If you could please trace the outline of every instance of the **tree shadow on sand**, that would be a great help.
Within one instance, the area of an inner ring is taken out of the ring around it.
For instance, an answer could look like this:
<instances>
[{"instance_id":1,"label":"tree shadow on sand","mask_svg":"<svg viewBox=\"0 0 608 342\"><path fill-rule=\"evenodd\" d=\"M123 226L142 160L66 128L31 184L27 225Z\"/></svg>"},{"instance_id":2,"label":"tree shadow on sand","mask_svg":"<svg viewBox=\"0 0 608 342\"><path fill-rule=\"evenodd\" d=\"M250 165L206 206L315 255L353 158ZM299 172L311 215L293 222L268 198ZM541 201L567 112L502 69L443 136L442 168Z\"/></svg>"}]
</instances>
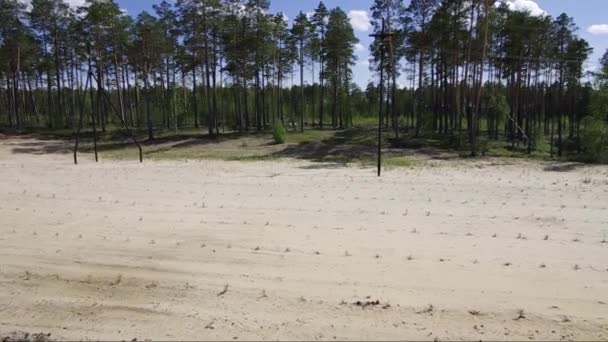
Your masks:
<instances>
[{"instance_id":1,"label":"tree shadow on sand","mask_svg":"<svg viewBox=\"0 0 608 342\"><path fill-rule=\"evenodd\" d=\"M332 131L332 134L322 139L313 134L308 141L283 145L274 145L269 132L227 133L214 137L198 132L178 134L171 131L158 131L155 140L146 140L146 130L139 130L134 132L146 156L152 156L169 153L173 151L192 150L194 158L198 149L210 151L217 149L218 153L232 153L237 160L245 160L252 151L256 160L262 158L294 158L319 163L319 168L330 168L341 167L354 162L374 163L377 153L377 128L360 128ZM0 140L6 140L14 154L32 154L36 155L53 154L72 154L74 146L74 132L65 131L63 132L38 132L27 134L0 134ZM401 139L393 139L390 132L386 132L382 143L383 153L388 157L415 157L419 159L436 160L459 159L459 155L441 146L441 142L428 138L415 138L404 134ZM119 152L137 148L130 136L124 130L114 130L99 134L97 148L98 152ZM93 153L93 135L91 131L85 131L80 134L79 153Z\"/></svg>"},{"instance_id":2,"label":"tree shadow on sand","mask_svg":"<svg viewBox=\"0 0 608 342\"><path fill-rule=\"evenodd\" d=\"M305 142L295 145L290 145L280 151L274 153L273 157L283 157L307 160L312 162L327 163L328 167L333 167L359 161L374 161L377 155L377 130L373 128L355 128L337 132L329 138L316 142ZM388 137L390 133L386 132L382 144L382 148L384 155L392 157L418 157L431 160L446 160L459 158L458 154L450 153L440 147L429 144L427 140L421 139L416 140L406 137L399 140Z\"/></svg>"},{"instance_id":3,"label":"tree shadow on sand","mask_svg":"<svg viewBox=\"0 0 608 342\"><path fill-rule=\"evenodd\" d=\"M558 163L560 164L555 164L547 166L543 170L547 172L571 172L583 167L587 166L581 163Z\"/></svg>"},{"instance_id":4,"label":"tree shadow on sand","mask_svg":"<svg viewBox=\"0 0 608 342\"><path fill-rule=\"evenodd\" d=\"M54 154L69 154L73 153L75 141L75 134L63 133L36 132L27 134L0 134L0 140L10 141L6 145L10 146L12 154L31 154L35 155ZM153 140L147 140L144 132L135 132L136 138L146 153L153 153L170 150L174 148L188 147L218 143L222 141L237 139L239 134L227 134L216 138L203 134L176 134L159 136ZM137 147L130 136L125 131L111 131L104 133L98 133L97 152L106 152L123 150ZM90 130L80 135L80 141L79 152L89 153L94 151L93 134Z\"/></svg>"}]
</instances>

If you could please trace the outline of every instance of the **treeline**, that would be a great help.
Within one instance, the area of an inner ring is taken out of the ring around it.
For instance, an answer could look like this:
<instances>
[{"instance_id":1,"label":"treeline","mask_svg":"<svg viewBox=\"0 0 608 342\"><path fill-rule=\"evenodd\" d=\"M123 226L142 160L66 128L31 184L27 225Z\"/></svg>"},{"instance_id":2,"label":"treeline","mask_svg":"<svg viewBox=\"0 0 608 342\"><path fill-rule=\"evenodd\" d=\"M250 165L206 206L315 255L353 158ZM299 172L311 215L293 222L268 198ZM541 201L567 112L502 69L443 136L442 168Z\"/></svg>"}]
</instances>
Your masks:
<instances>
[{"instance_id":1,"label":"treeline","mask_svg":"<svg viewBox=\"0 0 608 342\"><path fill-rule=\"evenodd\" d=\"M588 43L577 36L577 28L573 19L566 14L553 18L548 15L535 16L527 12L511 10L506 3L492 0L413 0L406 6L403 1L376 0L372 8L375 32L381 31L381 19L396 37L386 43L391 47L385 50L385 73L389 76L385 85L388 105L386 121L398 136L401 109L390 104L395 101L396 79L404 73L411 82L410 88L416 89L414 105L411 110L416 136L422 130L448 134L467 131L466 141L473 155L478 153L478 141L483 128L485 139L505 138L513 144L525 144L529 153L549 137L551 154L561 156L568 146L580 151L583 120L592 114L591 100L595 90L590 82L583 84L584 64L593 50ZM375 71L379 70L380 50L378 41L371 46Z\"/></svg>"},{"instance_id":2,"label":"treeline","mask_svg":"<svg viewBox=\"0 0 608 342\"><path fill-rule=\"evenodd\" d=\"M341 128L351 125L353 116L368 111L361 104L366 99L353 83L351 67L355 61L354 46L357 42L347 14L340 8L328 9L321 3L311 18L301 13L290 28L283 14L270 14L268 0L179 0L175 4L165 1L153 6L154 14L143 12L134 19L123 12L113 0L88 0L83 8L72 9L62 0L33 0L29 9L18 0L2 0L0 9L1 29L0 76L2 80L2 120L7 126L20 128L42 125L52 128L74 128L78 123L79 112L82 108L88 123L97 123L102 130L115 121L114 112L130 125L147 127L149 138L153 140L155 127L205 126L213 136L223 130L263 130L276 122L304 129L305 124ZM312 66L314 84L302 87L305 70Z\"/></svg>"},{"instance_id":3,"label":"treeline","mask_svg":"<svg viewBox=\"0 0 608 342\"><path fill-rule=\"evenodd\" d=\"M548 140L552 155L591 150L590 140L598 151L605 151L605 78L608 58L604 58L593 83L583 83L584 65L592 51L587 42L577 36L575 21L564 13L556 18L513 10L497 0L411 0L375 0L371 8L373 33L379 34L384 20L387 39L377 38L371 45L370 67L376 75L383 68L385 84L370 83L364 90L353 83L352 67L356 61L355 47L358 42L347 14L340 8L329 9L321 2L313 13L299 13L290 26L283 13L269 13L269 0L189 0L165 1L153 6L153 14L143 12L134 18L124 13L113 0L88 0L83 8L72 8L63 0L33 0L28 8L17 0L0 0L0 123L16 129L40 127L73 129L94 124L103 130L122 121L131 126L147 129L149 140L159 128L199 127L214 136L226 131L265 130L278 123L303 131L307 127L342 129L377 115L379 100L384 101L384 124L398 139L404 132L418 136L429 133L450 136L477 155L485 141L504 139L514 146L523 144L529 153ZM599 139L588 139L594 133Z\"/></svg>"}]
</instances>

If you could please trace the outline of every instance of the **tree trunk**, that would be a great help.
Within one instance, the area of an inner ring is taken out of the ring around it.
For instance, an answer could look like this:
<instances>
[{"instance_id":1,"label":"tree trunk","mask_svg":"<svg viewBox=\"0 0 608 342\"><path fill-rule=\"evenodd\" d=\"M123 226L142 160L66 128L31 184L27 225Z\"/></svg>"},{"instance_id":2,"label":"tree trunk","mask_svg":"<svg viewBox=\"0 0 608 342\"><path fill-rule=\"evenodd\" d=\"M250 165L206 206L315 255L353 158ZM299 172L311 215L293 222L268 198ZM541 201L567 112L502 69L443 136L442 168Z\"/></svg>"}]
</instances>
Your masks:
<instances>
[{"instance_id":1,"label":"tree trunk","mask_svg":"<svg viewBox=\"0 0 608 342\"><path fill-rule=\"evenodd\" d=\"M152 141L154 138L152 121L151 110L151 96L149 86L149 76L146 72L144 80L144 84L146 96L146 119L148 135L148 140Z\"/></svg>"},{"instance_id":2,"label":"tree trunk","mask_svg":"<svg viewBox=\"0 0 608 342\"><path fill-rule=\"evenodd\" d=\"M192 70L193 84L193 100L195 127L195 128L199 128L199 122L198 118L199 118L198 106L197 91L198 93L197 83L196 70L196 66L193 66Z\"/></svg>"},{"instance_id":3,"label":"tree trunk","mask_svg":"<svg viewBox=\"0 0 608 342\"><path fill-rule=\"evenodd\" d=\"M300 39L300 132L304 133L304 112L305 108L304 97L304 58L303 43L303 39Z\"/></svg>"}]
</instances>

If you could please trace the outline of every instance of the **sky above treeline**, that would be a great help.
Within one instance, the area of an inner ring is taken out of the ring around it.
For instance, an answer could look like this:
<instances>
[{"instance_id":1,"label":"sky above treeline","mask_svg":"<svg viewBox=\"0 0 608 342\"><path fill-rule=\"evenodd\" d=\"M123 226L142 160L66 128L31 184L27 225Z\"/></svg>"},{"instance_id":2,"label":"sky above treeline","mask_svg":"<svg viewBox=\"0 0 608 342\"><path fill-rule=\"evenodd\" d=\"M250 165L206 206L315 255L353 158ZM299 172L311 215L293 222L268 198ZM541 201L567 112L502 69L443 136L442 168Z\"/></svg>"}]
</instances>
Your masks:
<instances>
[{"instance_id":1,"label":"sky above treeline","mask_svg":"<svg viewBox=\"0 0 608 342\"><path fill-rule=\"evenodd\" d=\"M595 70L599 65L598 61L608 48L608 0L501 0L509 3L512 8L520 10L526 9L535 14L547 13L554 17L562 13L566 13L574 19L579 28L579 35L590 43L594 51L586 65L586 70ZM348 13L360 43L356 48L358 59L353 71L354 81L362 87L374 78L369 70L369 57L368 48L371 41L370 37L369 12L373 0L324 0L325 4L330 8L339 6ZM271 0L271 12L276 13L283 12L291 23L300 11L305 13L313 11L318 5L319 0ZM161 1L159 0L116 0L129 14L135 16L144 10L152 12L152 5ZM83 4L85 0L65 0L76 6ZM400 83L405 84L406 80L402 79Z\"/></svg>"}]
</instances>

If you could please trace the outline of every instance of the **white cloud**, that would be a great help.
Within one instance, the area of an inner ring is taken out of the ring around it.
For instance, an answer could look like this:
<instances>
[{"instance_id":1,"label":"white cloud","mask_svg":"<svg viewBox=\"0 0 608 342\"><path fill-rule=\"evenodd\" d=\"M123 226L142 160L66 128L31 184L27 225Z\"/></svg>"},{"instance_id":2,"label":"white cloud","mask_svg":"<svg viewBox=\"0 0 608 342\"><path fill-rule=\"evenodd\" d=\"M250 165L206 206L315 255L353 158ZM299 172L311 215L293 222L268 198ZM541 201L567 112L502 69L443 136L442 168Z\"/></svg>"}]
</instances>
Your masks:
<instances>
[{"instance_id":1,"label":"white cloud","mask_svg":"<svg viewBox=\"0 0 608 342\"><path fill-rule=\"evenodd\" d=\"M535 16L547 15L547 12L540 7L534 0L503 0L511 10L518 11L526 11Z\"/></svg>"},{"instance_id":2,"label":"white cloud","mask_svg":"<svg viewBox=\"0 0 608 342\"><path fill-rule=\"evenodd\" d=\"M364 45L360 43L356 43L358 44L355 44L354 49L355 47L355 51L360 52L365 51L366 49Z\"/></svg>"},{"instance_id":3,"label":"white cloud","mask_svg":"<svg viewBox=\"0 0 608 342\"><path fill-rule=\"evenodd\" d=\"M348 14L351 24L355 30L364 32L369 31L370 27L371 27L370 20L369 16L367 11L359 10L351 10Z\"/></svg>"},{"instance_id":4,"label":"white cloud","mask_svg":"<svg viewBox=\"0 0 608 342\"><path fill-rule=\"evenodd\" d=\"M314 11L308 11L310 12L306 12L305 14L307 18L307 19L311 20L313 17L315 13Z\"/></svg>"},{"instance_id":5,"label":"white cloud","mask_svg":"<svg viewBox=\"0 0 608 342\"><path fill-rule=\"evenodd\" d=\"M66 2L71 6L69 7L76 8L81 7L85 5L85 0L68 0L64 1Z\"/></svg>"},{"instance_id":6,"label":"white cloud","mask_svg":"<svg viewBox=\"0 0 608 342\"><path fill-rule=\"evenodd\" d=\"M86 1L87 0L65 0L65 1L71 8L76 9L85 5ZM20 2L25 4L27 6L27 10L30 10L31 8L31 0L19 0Z\"/></svg>"},{"instance_id":7,"label":"white cloud","mask_svg":"<svg viewBox=\"0 0 608 342\"><path fill-rule=\"evenodd\" d=\"M596 72L600 70L600 64L596 62L592 62L588 61L584 63L584 68L586 72Z\"/></svg>"},{"instance_id":8,"label":"white cloud","mask_svg":"<svg viewBox=\"0 0 608 342\"><path fill-rule=\"evenodd\" d=\"M592 25L586 30L590 33L596 35L608 35L608 24L595 24L597 25Z\"/></svg>"}]
</instances>

